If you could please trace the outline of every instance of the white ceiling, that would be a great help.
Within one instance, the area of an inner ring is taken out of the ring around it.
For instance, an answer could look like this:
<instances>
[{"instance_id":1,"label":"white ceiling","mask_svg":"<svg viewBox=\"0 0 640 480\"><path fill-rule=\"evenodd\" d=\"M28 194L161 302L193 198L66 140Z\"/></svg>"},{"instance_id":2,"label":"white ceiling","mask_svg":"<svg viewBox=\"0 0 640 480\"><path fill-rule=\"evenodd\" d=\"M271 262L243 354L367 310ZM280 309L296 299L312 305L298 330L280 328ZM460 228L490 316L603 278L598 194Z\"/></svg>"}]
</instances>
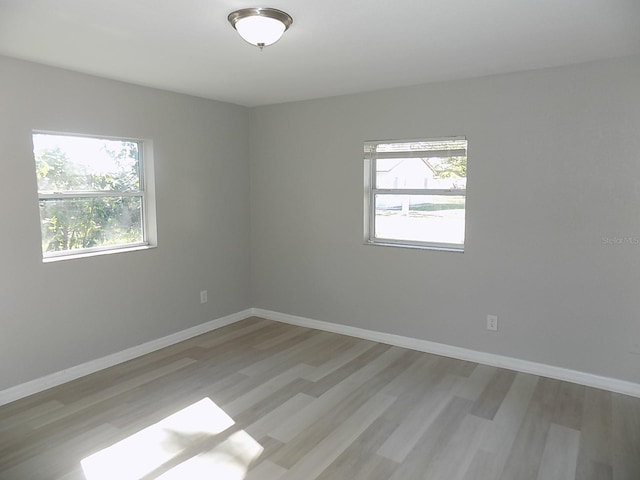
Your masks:
<instances>
[{"instance_id":1,"label":"white ceiling","mask_svg":"<svg viewBox=\"0 0 640 480\"><path fill-rule=\"evenodd\" d=\"M0 54L138 84L249 106L315 98L454 79L542 68L640 53L640 0L274 0L267 3L237 0L0 0ZM281 9L293 16L294 24L278 43L261 51L244 42L227 22L227 14L239 8L267 6Z\"/></svg>"}]
</instances>

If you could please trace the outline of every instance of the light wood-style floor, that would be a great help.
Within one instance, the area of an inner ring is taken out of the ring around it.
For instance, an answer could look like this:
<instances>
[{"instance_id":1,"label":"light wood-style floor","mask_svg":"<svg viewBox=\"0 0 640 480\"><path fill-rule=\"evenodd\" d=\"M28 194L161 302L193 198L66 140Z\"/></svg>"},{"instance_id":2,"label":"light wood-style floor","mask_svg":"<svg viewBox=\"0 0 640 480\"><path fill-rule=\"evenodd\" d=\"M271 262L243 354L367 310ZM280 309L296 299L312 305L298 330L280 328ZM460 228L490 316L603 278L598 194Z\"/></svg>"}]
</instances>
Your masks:
<instances>
[{"instance_id":1,"label":"light wood-style floor","mask_svg":"<svg viewBox=\"0 0 640 480\"><path fill-rule=\"evenodd\" d=\"M559 381L413 351L349 337L251 318L19 401L0 408L0 480L69 480L128 479L307 480L418 480L640 480L640 399Z\"/></svg>"}]
</instances>

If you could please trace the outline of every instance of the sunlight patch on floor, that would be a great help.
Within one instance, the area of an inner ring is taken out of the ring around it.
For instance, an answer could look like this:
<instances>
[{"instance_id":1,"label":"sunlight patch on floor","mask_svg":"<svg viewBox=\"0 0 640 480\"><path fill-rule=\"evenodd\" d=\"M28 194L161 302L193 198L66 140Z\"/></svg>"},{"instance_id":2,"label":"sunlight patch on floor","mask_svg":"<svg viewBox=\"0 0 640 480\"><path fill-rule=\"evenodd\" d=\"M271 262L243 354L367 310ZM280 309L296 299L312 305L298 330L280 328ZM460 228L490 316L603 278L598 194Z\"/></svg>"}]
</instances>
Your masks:
<instances>
[{"instance_id":1,"label":"sunlight patch on floor","mask_svg":"<svg viewBox=\"0 0 640 480\"><path fill-rule=\"evenodd\" d=\"M158 469L195 443L199 443L208 437L214 436L226 430L236 422L209 398L205 398L134 434L117 443L83 459L81 465L87 480L137 480ZM244 458L238 452L245 443L246 439L233 443L228 450L233 457ZM252 452L256 451L255 445L249 445L247 451ZM218 448L228 442L238 434L234 434Z\"/></svg>"},{"instance_id":2,"label":"sunlight patch on floor","mask_svg":"<svg viewBox=\"0 0 640 480\"><path fill-rule=\"evenodd\" d=\"M260 456L264 448L243 430L235 433L211 451L196 456L170 470L156 479L161 480L209 480L213 479L226 480L243 480L251 463Z\"/></svg>"}]
</instances>

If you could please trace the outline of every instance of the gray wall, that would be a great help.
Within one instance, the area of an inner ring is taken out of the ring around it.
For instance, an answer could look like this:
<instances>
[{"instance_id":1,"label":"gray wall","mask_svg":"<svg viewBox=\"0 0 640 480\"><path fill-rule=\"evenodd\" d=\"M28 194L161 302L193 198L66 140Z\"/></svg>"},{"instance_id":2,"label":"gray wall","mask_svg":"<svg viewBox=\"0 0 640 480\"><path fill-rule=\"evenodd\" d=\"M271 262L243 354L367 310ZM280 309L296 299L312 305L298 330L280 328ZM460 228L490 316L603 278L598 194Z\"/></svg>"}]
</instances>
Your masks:
<instances>
[{"instance_id":1,"label":"gray wall","mask_svg":"<svg viewBox=\"0 0 640 480\"><path fill-rule=\"evenodd\" d=\"M248 110L242 107L133 86L0 57L0 163L2 167L0 198L0 390L250 307L249 286L249 179ZM159 248L150 250L44 264L41 260L38 203L31 140L32 129L153 139L154 148ZM209 303L200 305L199 291L207 288Z\"/></svg>"},{"instance_id":2,"label":"gray wall","mask_svg":"<svg viewBox=\"0 0 640 480\"><path fill-rule=\"evenodd\" d=\"M640 354L629 353L640 340L640 208L640 57L546 70L251 109L143 88L0 57L0 164L2 168L0 202L0 390L253 306L317 319L418 338L640 382ZM159 247L151 250L45 264L41 262L36 185L30 138L32 129L146 138L154 140ZM367 246L362 245L363 193L362 143L366 140L434 137L466 134L469 140L469 172L466 252L462 254ZM483 329L487 312L500 315L500 331L492 334ZM198 303L201 289L209 290L209 304ZM631 237L631 242L608 244L602 240Z\"/></svg>"},{"instance_id":3,"label":"gray wall","mask_svg":"<svg viewBox=\"0 0 640 480\"><path fill-rule=\"evenodd\" d=\"M589 64L258 108L251 111L251 235L253 303L255 307L525 359L640 383L640 354L630 353L640 338L640 57ZM363 175L362 146L364 140L436 137L466 134L469 144L466 252L462 254L362 245ZM485 330L486 313L499 314L500 330L496 334ZM606 239L632 237L628 243L606 244Z\"/></svg>"}]
</instances>

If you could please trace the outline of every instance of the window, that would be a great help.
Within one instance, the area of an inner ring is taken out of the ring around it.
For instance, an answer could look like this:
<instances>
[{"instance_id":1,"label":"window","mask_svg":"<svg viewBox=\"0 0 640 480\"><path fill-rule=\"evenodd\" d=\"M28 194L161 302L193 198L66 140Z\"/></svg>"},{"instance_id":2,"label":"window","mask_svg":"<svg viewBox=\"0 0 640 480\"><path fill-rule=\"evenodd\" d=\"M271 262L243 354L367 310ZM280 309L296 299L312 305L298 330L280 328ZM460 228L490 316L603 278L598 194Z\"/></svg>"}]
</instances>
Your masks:
<instances>
[{"instance_id":1,"label":"window","mask_svg":"<svg viewBox=\"0 0 640 480\"><path fill-rule=\"evenodd\" d=\"M103 138L43 133L34 133L32 137L37 180L41 230L43 260L56 259L95 253L105 253L126 248L141 247L149 244L149 194L143 167L143 142L138 140Z\"/></svg>"},{"instance_id":2,"label":"window","mask_svg":"<svg viewBox=\"0 0 640 480\"><path fill-rule=\"evenodd\" d=\"M464 251L467 154L467 139L462 137L440 139L366 142L364 146L365 168L365 242L370 244L403 246L458 251Z\"/></svg>"}]
</instances>

